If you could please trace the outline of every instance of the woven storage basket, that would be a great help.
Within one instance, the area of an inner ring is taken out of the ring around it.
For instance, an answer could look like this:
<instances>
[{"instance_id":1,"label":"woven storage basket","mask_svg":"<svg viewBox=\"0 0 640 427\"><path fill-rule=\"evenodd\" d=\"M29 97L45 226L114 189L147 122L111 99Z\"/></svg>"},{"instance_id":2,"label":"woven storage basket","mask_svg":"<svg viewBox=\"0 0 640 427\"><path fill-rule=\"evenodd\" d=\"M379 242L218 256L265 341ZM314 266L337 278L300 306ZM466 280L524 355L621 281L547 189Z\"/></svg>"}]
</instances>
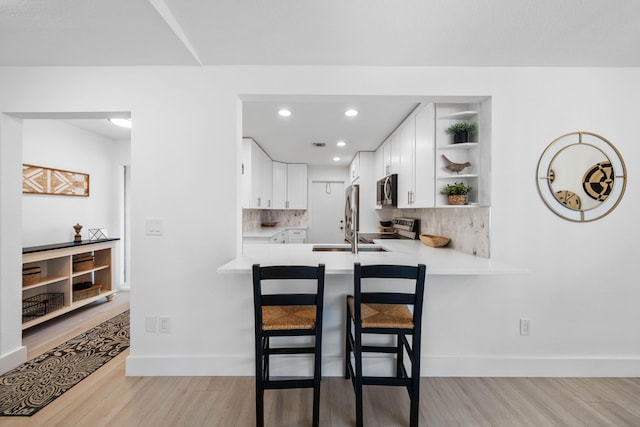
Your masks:
<instances>
[{"instance_id":1,"label":"woven storage basket","mask_svg":"<svg viewBox=\"0 0 640 427\"><path fill-rule=\"evenodd\" d=\"M99 295L101 291L101 285L95 285L87 289L77 291L73 291L72 301L74 302L95 296Z\"/></svg>"},{"instance_id":2,"label":"woven storage basket","mask_svg":"<svg viewBox=\"0 0 640 427\"><path fill-rule=\"evenodd\" d=\"M23 268L22 277L22 282L23 286L27 286L37 284L41 279L41 267L30 267L28 268Z\"/></svg>"},{"instance_id":3,"label":"woven storage basket","mask_svg":"<svg viewBox=\"0 0 640 427\"><path fill-rule=\"evenodd\" d=\"M43 316L53 311L63 308L64 300L64 293L42 293L22 300L22 321L23 323L38 317Z\"/></svg>"},{"instance_id":4,"label":"woven storage basket","mask_svg":"<svg viewBox=\"0 0 640 427\"><path fill-rule=\"evenodd\" d=\"M443 236L439 236L424 234L420 234L420 240L426 245L432 247L442 247L448 244L450 240L449 238Z\"/></svg>"},{"instance_id":5,"label":"woven storage basket","mask_svg":"<svg viewBox=\"0 0 640 427\"><path fill-rule=\"evenodd\" d=\"M74 255L73 260L73 271L82 271L92 269L94 266L94 256L90 253L86 253L84 254Z\"/></svg>"}]
</instances>

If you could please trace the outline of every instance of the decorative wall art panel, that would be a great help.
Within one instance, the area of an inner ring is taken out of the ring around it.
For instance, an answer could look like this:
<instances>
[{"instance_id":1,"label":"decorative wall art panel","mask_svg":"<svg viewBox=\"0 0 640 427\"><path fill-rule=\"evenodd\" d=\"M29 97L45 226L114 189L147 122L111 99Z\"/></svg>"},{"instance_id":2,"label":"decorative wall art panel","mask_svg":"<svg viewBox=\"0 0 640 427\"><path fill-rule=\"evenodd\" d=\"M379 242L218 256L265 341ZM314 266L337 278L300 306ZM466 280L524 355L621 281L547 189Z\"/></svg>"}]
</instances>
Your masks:
<instances>
[{"instance_id":1,"label":"decorative wall art panel","mask_svg":"<svg viewBox=\"0 0 640 427\"><path fill-rule=\"evenodd\" d=\"M74 196L80 196L87 197L90 195L89 174L84 173L53 169L45 167L23 164L23 174L22 185L23 193Z\"/></svg>"}]
</instances>

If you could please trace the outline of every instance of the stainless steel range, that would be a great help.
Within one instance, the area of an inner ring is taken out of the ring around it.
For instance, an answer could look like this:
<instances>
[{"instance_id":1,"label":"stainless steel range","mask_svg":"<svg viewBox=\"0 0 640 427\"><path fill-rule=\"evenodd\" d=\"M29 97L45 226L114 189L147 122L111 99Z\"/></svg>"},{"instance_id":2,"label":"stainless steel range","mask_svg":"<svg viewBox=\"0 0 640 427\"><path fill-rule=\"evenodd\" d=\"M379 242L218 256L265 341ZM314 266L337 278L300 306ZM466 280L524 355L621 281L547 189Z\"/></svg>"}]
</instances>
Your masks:
<instances>
[{"instance_id":1,"label":"stainless steel range","mask_svg":"<svg viewBox=\"0 0 640 427\"><path fill-rule=\"evenodd\" d=\"M358 235L360 243L373 243L374 240L385 239L417 239L420 231L420 219L397 217L392 219L393 225L392 231L388 231L377 233L359 233Z\"/></svg>"}]
</instances>

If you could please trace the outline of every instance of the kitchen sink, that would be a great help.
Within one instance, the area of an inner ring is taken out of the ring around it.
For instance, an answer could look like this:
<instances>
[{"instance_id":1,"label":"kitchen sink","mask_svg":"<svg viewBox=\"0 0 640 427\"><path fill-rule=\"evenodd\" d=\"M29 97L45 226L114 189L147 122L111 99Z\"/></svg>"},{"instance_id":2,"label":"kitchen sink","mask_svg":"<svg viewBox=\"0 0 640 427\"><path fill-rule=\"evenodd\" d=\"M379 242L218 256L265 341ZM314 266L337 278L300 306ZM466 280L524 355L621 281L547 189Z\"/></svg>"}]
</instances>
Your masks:
<instances>
[{"instance_id":1,"label":"kitchen sink","mask_svg":"<svg viewBox=\"0 0 640 427\"><path fill-rule=\"evenodd\" d=\"M317 252L351 252L351 245L314 245L312 251ZM358 245L358 252L387 252L386 248L376 245Z\"/></svg>"}]
</instances>

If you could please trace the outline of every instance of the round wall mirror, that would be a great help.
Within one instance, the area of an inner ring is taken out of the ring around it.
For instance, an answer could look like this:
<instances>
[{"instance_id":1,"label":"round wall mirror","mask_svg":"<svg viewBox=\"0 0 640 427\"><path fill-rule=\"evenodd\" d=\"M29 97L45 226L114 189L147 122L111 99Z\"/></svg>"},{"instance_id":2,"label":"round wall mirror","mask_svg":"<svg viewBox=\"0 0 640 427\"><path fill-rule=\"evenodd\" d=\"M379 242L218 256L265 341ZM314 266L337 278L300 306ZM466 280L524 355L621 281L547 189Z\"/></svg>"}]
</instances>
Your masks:
<instances>
[{"instance_id":1,"label":"round wall mirror","mask_svg":"<svg viewBox=\"0 0 640 427\"><path fill-rule=\"evenodd\" d=\"M589 132L574 132L559 137L548 146L542 155L538 164L537 178L538 190L545 204L555 213L561 217L572 221L581 222L593 221L607 215L619 204L626 186L626 170L623 160L616 148L605 138Z\"/></svg>"}]
</instances>

